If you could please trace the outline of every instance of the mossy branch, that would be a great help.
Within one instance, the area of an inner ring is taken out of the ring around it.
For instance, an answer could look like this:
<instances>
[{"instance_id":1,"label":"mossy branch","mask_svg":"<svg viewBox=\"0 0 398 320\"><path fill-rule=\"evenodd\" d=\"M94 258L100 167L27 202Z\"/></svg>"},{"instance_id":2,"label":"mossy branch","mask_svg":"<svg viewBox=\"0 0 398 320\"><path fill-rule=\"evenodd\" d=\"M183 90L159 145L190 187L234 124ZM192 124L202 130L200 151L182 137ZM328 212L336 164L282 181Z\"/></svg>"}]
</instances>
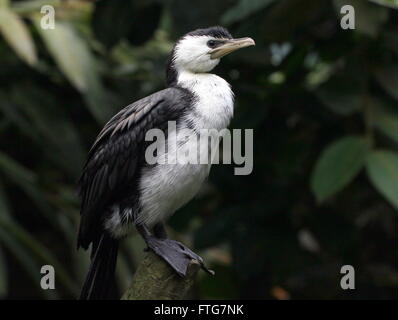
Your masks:
<instances>
[{"instance_id":1,"label":"mossy branch","mask_svg":"<svg viewBox=\"0 0 398 320\"><path fill-rule=\"evenodd\" d=\"M200 268L200 263L193 259L188 267L187 275L184 278L180 276L166 263L162 259L152 252L150 250L146 255L134 275L131 285L123 295L122 300L179 300L184 299L187 293L192 286L197 273Z\"/></svg>"}]
</instances>

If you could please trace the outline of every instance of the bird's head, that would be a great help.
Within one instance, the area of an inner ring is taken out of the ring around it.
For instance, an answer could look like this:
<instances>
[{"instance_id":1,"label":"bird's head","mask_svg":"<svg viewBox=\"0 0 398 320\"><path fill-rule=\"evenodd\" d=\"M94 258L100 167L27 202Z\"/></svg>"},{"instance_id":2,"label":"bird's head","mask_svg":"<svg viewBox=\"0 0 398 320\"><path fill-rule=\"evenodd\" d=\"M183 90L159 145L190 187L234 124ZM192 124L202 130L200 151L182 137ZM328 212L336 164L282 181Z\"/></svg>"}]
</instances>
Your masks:
<instances>
[{"instance_id":1,"label":"bird's head","mask_svg":"<svg viewBox=\"0 0 398 320\"><path fill-rule=\"evenodd\" d=\"M242 38L234 39L226 28L218 26L202 29L198 29L188 33L179 39L175 45L170 56L168 68L167 72L168 82L172 82L170 78L175 78L177 73L185 71L196 73L203 73L211 71L220 61L220 58L238 49L250 46L255 45L254 39L248 38Z\"/></svg>"}]
</instances>

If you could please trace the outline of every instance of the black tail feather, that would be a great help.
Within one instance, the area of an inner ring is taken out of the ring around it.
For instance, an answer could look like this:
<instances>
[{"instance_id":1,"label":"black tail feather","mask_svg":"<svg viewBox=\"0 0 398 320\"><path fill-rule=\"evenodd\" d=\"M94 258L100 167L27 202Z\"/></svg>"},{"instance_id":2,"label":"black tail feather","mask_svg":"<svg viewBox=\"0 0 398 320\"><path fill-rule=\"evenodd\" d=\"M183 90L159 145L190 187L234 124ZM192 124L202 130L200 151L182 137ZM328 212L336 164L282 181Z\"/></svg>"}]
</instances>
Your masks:
<instances>
[{"instance_id":1,"label":"black tail feather","mask_svg":"<svg viewBox=\"0 0 398 320\"><path fill-rule=\"evenodd\" d=\"M114 285L114 277L118 251L118 240L113 239L108 235L104 233L99 237L98 241L93 242L90 267L81 291L80 300L95 300L110 299L110 293Z\"/></svg>"}]
</instances>

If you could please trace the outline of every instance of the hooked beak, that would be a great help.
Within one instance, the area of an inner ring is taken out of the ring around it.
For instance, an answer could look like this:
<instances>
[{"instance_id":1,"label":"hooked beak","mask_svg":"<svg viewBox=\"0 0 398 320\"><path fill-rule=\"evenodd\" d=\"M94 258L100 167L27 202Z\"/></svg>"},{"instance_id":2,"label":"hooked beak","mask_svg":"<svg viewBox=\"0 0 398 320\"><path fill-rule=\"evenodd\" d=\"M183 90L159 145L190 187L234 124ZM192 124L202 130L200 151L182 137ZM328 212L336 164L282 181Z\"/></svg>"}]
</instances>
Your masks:
<instances>
[{"instance_id":1,"label":"hooked beak","mask_svg":"<svg viewBox=\"0 0 398 320\"><path fill-rule=\"evenodd\" d=\"M226 41L225 43L218 47L212 50L210 54L211 59L217 59L222 57L232 52L242 48L255 45L255 41L251 38L245 37L246 38L231 39Z\"/></svg>"}]
</instances>

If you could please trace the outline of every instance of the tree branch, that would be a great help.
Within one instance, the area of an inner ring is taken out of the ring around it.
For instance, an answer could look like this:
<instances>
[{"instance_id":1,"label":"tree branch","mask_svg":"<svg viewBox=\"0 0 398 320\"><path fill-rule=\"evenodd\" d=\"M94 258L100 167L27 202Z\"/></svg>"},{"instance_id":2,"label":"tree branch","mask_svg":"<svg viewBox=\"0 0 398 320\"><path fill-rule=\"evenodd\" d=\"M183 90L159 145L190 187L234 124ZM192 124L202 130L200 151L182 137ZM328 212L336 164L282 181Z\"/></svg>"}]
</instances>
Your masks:
<instances>
[{"instance_id":1,"label":"tree branch","mask_svg":"<svg viewBox=\"0 0 398 320\"><path fill-rule=\"evenodd\" d=\"M176 300L183 299L188 291L192 287L196 275L200 268L200 264L196 260L192 260L188 268L186 277L180 277L170 266L154 253L149 251L137 269L136 273L134 274L131 286L126 291L121 300Z\"/></svg>"}]
</instances>

